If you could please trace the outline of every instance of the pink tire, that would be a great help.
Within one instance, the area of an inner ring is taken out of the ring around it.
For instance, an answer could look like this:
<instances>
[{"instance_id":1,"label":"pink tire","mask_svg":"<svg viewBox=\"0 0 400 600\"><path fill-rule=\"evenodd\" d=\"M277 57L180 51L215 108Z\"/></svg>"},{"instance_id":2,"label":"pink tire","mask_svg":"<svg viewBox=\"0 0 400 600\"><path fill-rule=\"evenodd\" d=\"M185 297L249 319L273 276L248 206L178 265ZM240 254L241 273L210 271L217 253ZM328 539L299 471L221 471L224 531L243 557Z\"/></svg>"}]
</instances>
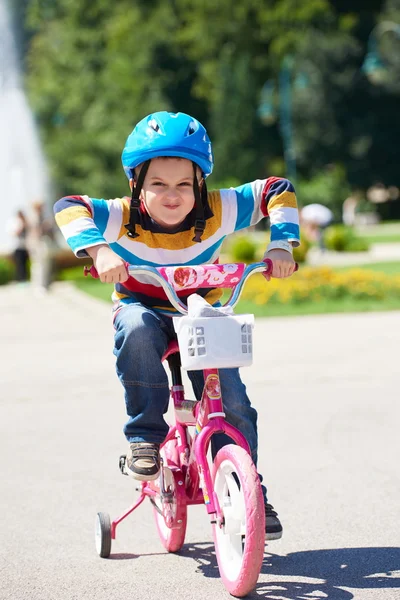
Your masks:
<instances>
[{"instance_id":1,"label":"pink tire","mask_svg":"<svg viewBox=\"0 0 400 600\"><path fill-rule=\"evenodd\" d=\"M245 450L238 446L230 444L222 448L215 458L213 468L213 480L214 490L224 516L223 525L213 524L213 534L220 575L226 588L230 594L239 597L245 596L255 587L261 570L264 554L265 532L265 510L260 481L255 467L249 455Z\"/></svg>"},{"instance_id":2,"label":"pink tire","mask_svg":"<svg viewBox=\"0 0 400 600\"><path fill-rule=\"evenodd\" d=\"M179 551L184 543L187 523L187 509L185 488L182 473L179 467L179 458L176 446L176 440L172 440L163 446L160 452L164 462L164 471L165 487L171 494L171 502L163 505L159 495L153 500L154 508L153 508L156 525L160 539L163 545L168 552L175 552Z\"/></svg>"}]
</instances>

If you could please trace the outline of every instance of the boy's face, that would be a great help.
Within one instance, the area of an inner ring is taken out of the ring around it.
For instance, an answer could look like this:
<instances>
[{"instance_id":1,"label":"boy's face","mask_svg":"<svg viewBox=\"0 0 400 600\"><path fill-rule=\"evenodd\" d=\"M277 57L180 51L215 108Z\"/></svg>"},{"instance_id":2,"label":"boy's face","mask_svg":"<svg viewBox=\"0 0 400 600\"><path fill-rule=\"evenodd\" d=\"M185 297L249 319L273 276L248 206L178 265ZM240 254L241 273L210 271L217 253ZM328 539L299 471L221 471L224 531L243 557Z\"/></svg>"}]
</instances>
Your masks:
<instances>
[{"instance_id":1,"label":"boy's face","mask_svg":"<svg viewBox=\"0 0 400 600\"><path fill-rule=\"evenodd\" d=\"M175 227L181 223L193 208L195 201L193 190L193 179L194 175L192 162L186 159L173 157L169 158L160 157L151 160L143 185L140 196L144 203L147 211L154 221L166 229ZM197 175L201 188L200 173L200 168ZM131 188L134 181L130 180ZM137 173L141 170L139 166Z\"/></svg>"}]
</instances>

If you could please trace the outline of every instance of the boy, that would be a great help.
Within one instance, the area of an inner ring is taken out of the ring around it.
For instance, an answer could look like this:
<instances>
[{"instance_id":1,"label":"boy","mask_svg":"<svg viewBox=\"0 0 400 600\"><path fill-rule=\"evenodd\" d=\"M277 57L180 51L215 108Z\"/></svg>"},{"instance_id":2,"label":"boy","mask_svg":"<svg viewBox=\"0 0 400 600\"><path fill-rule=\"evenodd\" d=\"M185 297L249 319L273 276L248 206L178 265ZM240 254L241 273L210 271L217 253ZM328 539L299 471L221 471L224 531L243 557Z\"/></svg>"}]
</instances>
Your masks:
<instances>
[{"instance_id":1,"label":"boy","mask_svg":"<svg viewBox=\"0 0 400 600\"><path fill-rule=\"evenodd\" d=\"M278 178L258 180L235 189L207 192L205 179L213 170L212 147L206 131L197 120L183 113L157 112L142 119L128 138L122 154L122 163L132 191L131 197L105 201L84 196L64 197L55 204L56 220L71 248L78 257L90 255L102 282L114 283L114 312L116 371L125 391L126 408L129 419L123 430L129 443L126 467L134 478L142 480L156 479L160 470L159 448L169 429L162 415L167 411L169 399L168 378L160 360L170 340L175 336L170 316L175 313L162 289L144 276L129 277L124 264L177 265L217 263L221 246L226 235L254 224L269 214L271 223L271 241L264 257L274 260L273 277L287 277L293 273L295 265L291 247L299 245L299 230L296 198L290 181ZM240 430L249 442L253 460L257 465L257 412L251 405L237 369L220 369L222 394L227 420ZM282 527L276 512L267 501L264 485L267 539L280 539ZM189 375L196 397L200 399L203 386L203 372L191 371ZM196 291L212 304L217 303L223 291L216 289L201 289ZM227 441L222 434L212 440L213 455ZM184 302L188 295L187 291L178 294Z\"/></svg>"}]
</instances>

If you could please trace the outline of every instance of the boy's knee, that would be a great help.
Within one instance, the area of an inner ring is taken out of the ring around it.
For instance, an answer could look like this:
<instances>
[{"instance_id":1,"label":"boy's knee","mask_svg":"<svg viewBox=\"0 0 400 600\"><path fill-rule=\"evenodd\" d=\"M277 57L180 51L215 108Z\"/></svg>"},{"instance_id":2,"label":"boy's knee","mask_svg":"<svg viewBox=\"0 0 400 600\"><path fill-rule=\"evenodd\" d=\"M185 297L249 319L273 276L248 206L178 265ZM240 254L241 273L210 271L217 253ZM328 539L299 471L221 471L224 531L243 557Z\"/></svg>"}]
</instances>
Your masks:
<instances>
[{"instance_id":1,"label":"boy's knee","mask_svg":"<svg viewBox=\"0 0 400 600\"><path fill-rule=\"evenodd\" d=\"M122 335L125 340L138 346L144 347L147 346L159 338L161 332L160 329L160 323L156 316L148 312L141 312L133 310L126 310L125 314L121 315L116 324L116 336L123 334Z\"/></svg>"}]
</instances>

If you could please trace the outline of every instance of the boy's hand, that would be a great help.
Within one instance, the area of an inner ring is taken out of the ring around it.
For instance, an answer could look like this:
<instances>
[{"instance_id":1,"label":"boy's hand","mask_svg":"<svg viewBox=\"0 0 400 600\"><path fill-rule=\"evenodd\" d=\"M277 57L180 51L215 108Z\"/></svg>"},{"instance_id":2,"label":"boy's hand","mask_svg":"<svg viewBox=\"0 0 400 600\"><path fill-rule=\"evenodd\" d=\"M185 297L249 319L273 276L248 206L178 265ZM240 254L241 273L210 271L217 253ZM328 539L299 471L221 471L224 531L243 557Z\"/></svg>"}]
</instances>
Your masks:
<instances>
[{"instance_id":1,"label":"boy's hand","mask_svg":"<svg viewBox=\"0 0 400 600\"><path fill-rule=\"evenodd\" d=\"M283 278L291 276L295 270L296 263L291 253L285 250L281 249L272 249L265 254L263 261L270 259L273 263L273 270L271 275L263 274L265 278L269 281L271 277L278 278Z\"/></svg>"},{"instance_id":2,"label":"boy's hand","mask_svg":"<svg viewBox=\"0 0 400 600\"><path fill-rule=\"evenodd\" d=\"M129 276L125 263L108 245L101 245L88 248L86 250L90 257L93 259L94 265L97 271L101 282L106 283L121 283L127 280Z\"/></svg>"}]
</instances>

